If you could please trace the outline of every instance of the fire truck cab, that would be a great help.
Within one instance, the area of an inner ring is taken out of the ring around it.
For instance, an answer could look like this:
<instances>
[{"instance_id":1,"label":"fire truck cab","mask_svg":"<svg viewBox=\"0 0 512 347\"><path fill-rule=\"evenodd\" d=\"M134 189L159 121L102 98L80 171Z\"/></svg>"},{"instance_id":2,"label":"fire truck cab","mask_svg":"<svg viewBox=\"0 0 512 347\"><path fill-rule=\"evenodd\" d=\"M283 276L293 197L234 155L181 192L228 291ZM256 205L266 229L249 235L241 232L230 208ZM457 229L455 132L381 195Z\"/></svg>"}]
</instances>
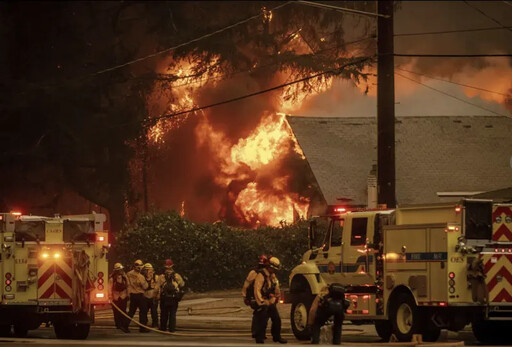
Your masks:
<instances>
[{"instance_id":1,"label":"fire truck cab","mask_svg":"<svg viewBox=\"0 0 512 347\"><path fill-rule=\"evenodd\" d=\"M94 320L94 306L108 304L108 269L107 254L109 249L108 234L103 227L106 218L104 214L91 214L47 217L26 215L18 213L0 213L0 337L9 335L13 326L15 336L24 337L29 330L36 329L43 323L52 324L57 337L68 339L84 339L88 336L90 325Z\"/></svg>"},{"instance_id":2,"label":"fire truck cab","mask_svg":"<svg viewBox=\"0 0 512 347\"><path fill-rule=\"evenodd\" d=\"M470 324L477 339L482 342L512 341L506 328L512 321L512 204L494 204L490 201L476 200L464 200L458 203L449 203L415 206L404 206L392 210L356 211L343 213L331 216L328 230L320 248L313 248L304 253L302 263L293 269L290 278L290 290L285 295L285 301L292 304L290 317L293 332L298 339L310 339L307 327L309 311L313 300L323 287L331 283L342 283L346 288L346 298L352 302L344 318L358 324L373 323L380 337L387 341L393 335L400 341L411 341L413 334L421 334L424 341L436 341L442 328L457 331ZM310 226L309 237L314 240L315 226L314 220Z\"/></svg>"}]
</instances>

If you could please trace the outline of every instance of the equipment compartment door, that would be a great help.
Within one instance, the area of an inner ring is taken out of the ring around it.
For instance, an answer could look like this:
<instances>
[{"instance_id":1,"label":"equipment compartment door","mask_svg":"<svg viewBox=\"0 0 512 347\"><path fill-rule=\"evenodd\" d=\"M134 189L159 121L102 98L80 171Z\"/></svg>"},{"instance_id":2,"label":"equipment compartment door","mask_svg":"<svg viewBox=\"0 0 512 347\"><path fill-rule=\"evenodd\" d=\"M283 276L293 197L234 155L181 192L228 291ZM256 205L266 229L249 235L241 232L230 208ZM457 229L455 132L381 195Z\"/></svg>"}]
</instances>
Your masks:
<instances>
[{"instance_id":1,"label":"equipment compartment door","mask_svg":"<svg viewBox=\"0 0 512 347\"><path fill-rule=\"evenodd\" d=\"M447 245L447 235L444 228L431 228L429 231L429 252L425 260L429 263L430 281L430 301L448 301L448 294Z\"/></svg>"}]
</instances>

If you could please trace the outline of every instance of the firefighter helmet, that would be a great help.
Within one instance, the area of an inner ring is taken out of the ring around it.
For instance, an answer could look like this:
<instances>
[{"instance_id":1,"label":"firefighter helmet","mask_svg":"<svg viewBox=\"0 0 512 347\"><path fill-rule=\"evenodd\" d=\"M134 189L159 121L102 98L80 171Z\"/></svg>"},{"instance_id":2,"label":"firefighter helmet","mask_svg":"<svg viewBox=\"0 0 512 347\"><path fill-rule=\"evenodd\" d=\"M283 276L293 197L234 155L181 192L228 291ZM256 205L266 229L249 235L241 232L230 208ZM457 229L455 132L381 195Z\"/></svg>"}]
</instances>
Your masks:
<instances>
[{"instance_id":1,"label":"firefighter helmet","mask_svg":"<svg viewBox=\"0 0 512 347\"><path fill-rule=\"evenodd\" d=\"M266 265L268 263L268 259L266 255L262 254L263 255L260 255L258 263L260 265Z\"/></svg>"},{"instance_id":2,"label":"firefighter helmet","mask_svg":"<svg viewBox=\"0 0 512 347\"><path fill-rule=\"evenodd\" d=\"M147 263L145 265L144 263L143 269L146 270L150 269L152 270L154 269L152 265L153 264Z\"/></svg>"},{"instance_id":3,"label":"firefighter helmet","mask_svg":"<svg viewBox=\"0 0 512 347\"><path fill-rule=\"evenodd\" d=\"M276 270L280 270L281 264L279 259L275 257L271 257L268 261L270 267Z\"/></svg>"},{"instance_id":4,"label":"firefighter helmet","mask_svg":"<svg viewBox=\"0 0 512 347\"><path fill-rule=\"evenodd\" d=\"M115 263L114 266L113 270L122 270L124 268L121 263Z\"/></svg>"},{"instance_id":5,"label":"firefighter helmet","mask_svg":"<svg viewBox=\"0 0 512 347\"><path fill-rule=\"evenodd\" d=\"M172 260L170 259L166 259L164 267L167 269L169 269L173 267L173 265L174 265Z\"/></svg>"},{"instance_id":6,"label":"firefighter helmet","mask_svg":"<svg viewBox=\"0 0 512 347\"><path fill-rule=\"evenodd\" d=\"M143 264L142 260L138 259L140 260L136 260L134 263L135 266L143 266Z\"/></svg>"}]
</instances>

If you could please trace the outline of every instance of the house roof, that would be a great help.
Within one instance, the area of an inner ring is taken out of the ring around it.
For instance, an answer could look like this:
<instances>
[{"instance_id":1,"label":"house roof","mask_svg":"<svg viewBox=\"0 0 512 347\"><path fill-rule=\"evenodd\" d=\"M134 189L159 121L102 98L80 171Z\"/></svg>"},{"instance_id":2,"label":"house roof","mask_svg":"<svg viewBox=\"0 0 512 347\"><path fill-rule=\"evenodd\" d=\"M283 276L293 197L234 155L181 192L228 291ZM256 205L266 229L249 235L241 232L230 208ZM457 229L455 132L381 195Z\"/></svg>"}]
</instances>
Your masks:
<instances>
[{"instance_id":1,"label":"house roof","mask_svg":"<svg viewBox=\"0 0 512 347\"><path fill-rule=\"evenodd\" d=\"M419 117L396 117L396 185L397 203L404 204L439 202L436 192L449 191L489 191L509 187L512 183L512 118L495 116L423 116ZM367 178L373 165L377 163L376 136L376 118L367 117L351 118L321 118L288 116L287 119L307 159L326 201L330 205L339 204L342 198L354 205L367 205Z\"/></svg>"},{"instance_id":2,"label":"house roof","mask_svg":"<svg viewBox=\"0 0 512 347\"><path fill-rule=\"evenodd\" d=\"M512 187L507 188L491 191L486 192L478 194L472 196L472 198L487 199L491 199L495 201L502 202L508 202L512 201Z\"/></svg>"}]
</instances>

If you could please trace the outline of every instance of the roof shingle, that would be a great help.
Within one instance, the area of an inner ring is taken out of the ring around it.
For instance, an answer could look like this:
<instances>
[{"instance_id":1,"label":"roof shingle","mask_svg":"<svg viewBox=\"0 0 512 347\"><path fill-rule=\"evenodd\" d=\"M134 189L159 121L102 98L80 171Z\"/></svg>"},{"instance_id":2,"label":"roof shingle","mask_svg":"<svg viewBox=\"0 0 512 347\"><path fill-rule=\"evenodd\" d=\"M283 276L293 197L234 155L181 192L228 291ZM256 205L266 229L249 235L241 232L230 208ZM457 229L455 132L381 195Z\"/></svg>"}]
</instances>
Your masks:
<instances>
[{"instance_id":1,"label":"roof shingle","mask_svg":"<svg viewBox=\"0 0 512 347\"><path fill-rule=\"evenodd\" d=\"M402 204L425 203L440 201L436 193L442 191L488 191L512 186L512 118L493 116L424 116L422 117L396 117L396 187L397 203ZM339 202L338 198L348 198L353 205L367 205L367 177L377 157L376 142L376 119L368 117L352 118L320 118L287 116L287 119L307 159L328 204L333 205Z\"/></svg>"}]
</instances>

